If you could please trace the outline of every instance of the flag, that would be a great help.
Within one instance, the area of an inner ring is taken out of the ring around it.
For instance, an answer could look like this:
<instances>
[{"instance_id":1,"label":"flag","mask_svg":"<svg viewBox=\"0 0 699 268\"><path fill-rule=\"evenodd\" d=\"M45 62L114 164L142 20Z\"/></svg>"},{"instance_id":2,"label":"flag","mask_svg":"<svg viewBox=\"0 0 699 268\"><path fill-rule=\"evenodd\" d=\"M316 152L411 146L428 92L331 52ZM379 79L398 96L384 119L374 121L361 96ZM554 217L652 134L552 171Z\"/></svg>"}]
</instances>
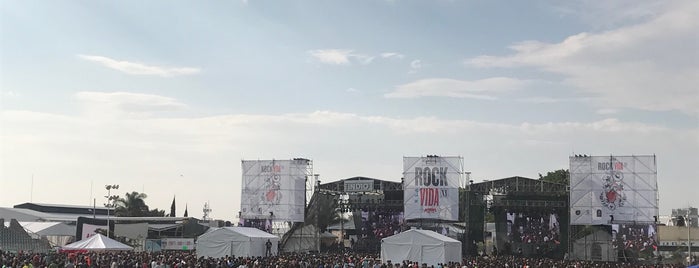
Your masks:
<instances>
[{"instance_id":1,"label":"flag","mask_svg":"<svg viewBox=\"0 0 699 268\"><path fill-rule=\"evenodd\" d=\"M186 203L185 212L184 210L184 215L182 216L187 217L188 217L188 210L187 205Z\"/></svg>"},{"instance_id":2,"label":"flag","mask_svg":"<svg viewBox=\"0 0 699 268\"><path fill-rule=\"evenodd\" d=\"M173 195L173 199L170 210L170 217L175 217L176 211L176 207L175 198Z\"/></svg>"}]
</instances>

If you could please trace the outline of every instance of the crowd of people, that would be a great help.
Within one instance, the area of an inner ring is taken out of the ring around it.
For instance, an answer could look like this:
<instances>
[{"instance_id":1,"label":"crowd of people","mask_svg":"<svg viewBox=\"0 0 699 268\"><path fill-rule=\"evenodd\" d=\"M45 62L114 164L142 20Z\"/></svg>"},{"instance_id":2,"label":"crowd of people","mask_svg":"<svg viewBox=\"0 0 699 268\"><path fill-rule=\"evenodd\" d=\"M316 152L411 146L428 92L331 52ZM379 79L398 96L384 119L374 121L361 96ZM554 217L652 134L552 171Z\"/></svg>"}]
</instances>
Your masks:
<instances>
[{"instance_id":1,"label":"crowd of people","mask_svg":"<svg viewBox=\"0 0 699 268\"><path fill-rule=\"evenodd\" d=\"M650 255L657 250L657 235L654 225L639 225L613 224L612 226L613 246L617 249L635 253L637 255Z\"/></svg>"},{"instance_id":2,"label":"crowd of people","mask_svg":"<svg viewBox=\"0 0 699 268\"><path fill-rule=\"evenodd\" d=\"M506 214L508 226L508 238L513 242L518 242L528 244L555 243L560 243L560 227L557 213L532 212L522 213L509 212Z\"/></svg>"},{"instance_id":3,"label":"crowd of people","mask_svg":"<svg viewBox=\"0 0 699 268\"><path fill-rule=\"evenodd\" d=\"M381 239L402 232L402 213L390 211L365 211L361 212L362 216L362 230L361 234L363 238L368 238L366 237Z\"/></svg>"},{"instance_id":4,"label":"crowd of people","mask_svg":"<svg viewBox=\"0 0 699 268\"><path fill-rule=\"evenodd\" d=\"M483 256L466 258L459 262L433 264L405 261L398 263L382 262L378 256L370 254L342 253L320 254L301 254L291 253L267 257L244 257L228 256L220 258L197 257L195 253L190 251L144 252L115 252L51 253L47 254L29 253L15 253L0 251L0 268L7 268L94 268L183 268L187 267L216 268L280 268L284 267L295 268L345 268L349 267L374 268L424 268L428 267L447 268L485 268L496 267L519 268L551 267L562 268L582 268L586 267L603 268L625 268L629 267L652 268L668 267L666 268L686 267L680 264L650 264L556 260L550 259L535 259L510 256Z\"/></svg>"}]
</instances>

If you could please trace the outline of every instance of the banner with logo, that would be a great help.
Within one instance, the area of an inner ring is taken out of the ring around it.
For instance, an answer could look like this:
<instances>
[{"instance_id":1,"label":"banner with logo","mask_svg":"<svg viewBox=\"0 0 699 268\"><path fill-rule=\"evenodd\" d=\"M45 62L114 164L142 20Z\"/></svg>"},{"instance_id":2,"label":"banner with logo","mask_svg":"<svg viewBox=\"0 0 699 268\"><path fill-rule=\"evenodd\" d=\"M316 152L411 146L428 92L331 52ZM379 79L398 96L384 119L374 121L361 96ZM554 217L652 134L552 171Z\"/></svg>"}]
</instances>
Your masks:
<instances>
[{"instance_id":1,"label":"banner with logo","mask_svg":"<svg viewBox=\"0 0 699 268\"><path fill-rule=\"evenodd\" d=\"M638 156L576 156L570 158L570 190L571 224L578 225L592 225L621 223L628 222L655 222L658 214L656 159L654 155Z\"/></svg>"},{"instance_id":2,"label":"banner with logo","mask_svg":"<svg viewBox=\"0 0 699 268\"><path fill-rule=\"evenodd\" d=\"M426 157L404 157L404 211L406 220L415 219L437 219L441 220L454 221L458 220L459 209L458 198L458 188L461 182L462 170L462 157L449 157L430 156Z\"/></svg>"},{"instance_id":3,"label":"banner with logo","mask_svg":"<svg viewBox=\"0 0 699 268\"><path fill-rule=\"evenodd\" d=\"M241 219L269 219L283 221L302 222L304 217L306 182L307 171L311 160L299 159L293 160L268 160L242 161L242 179L241 212Z\"/></svg>"}]
</instances>

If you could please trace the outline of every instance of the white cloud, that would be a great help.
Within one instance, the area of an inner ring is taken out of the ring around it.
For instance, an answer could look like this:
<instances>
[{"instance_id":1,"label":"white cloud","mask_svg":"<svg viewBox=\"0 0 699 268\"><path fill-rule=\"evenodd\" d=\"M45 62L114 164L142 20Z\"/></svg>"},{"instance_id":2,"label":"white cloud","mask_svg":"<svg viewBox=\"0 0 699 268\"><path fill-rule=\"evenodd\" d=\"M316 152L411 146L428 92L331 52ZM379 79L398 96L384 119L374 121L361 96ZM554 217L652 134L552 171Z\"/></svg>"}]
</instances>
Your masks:
<instances>
[{"instance_id":1,"label":"white cloud","mask_svg":"<svg viewBox=\"0 0 699 268\"><path fill-rule=\"evenodd\" d=\"M0 90L1 96L3 96L11 98L15 98L20 96L20 94L18 92L10 90Z\"/></svg>"},{"instance_id":2,"label":"white cloud","mask_svg":"<svg viewBox=\"0 0 699 268\"><path fill-rule=\"evenodd\" d=\"M120 184L124 192L145 189L148 205L162 209L168 208L174 193L180 202L188 202L191 211L209 200L214 208L214 218L232 219L239 208L240 165L236 164L242 159L289 159L295 157L306 157L314 160L314 169L324 182L360 175L398 181L402 173L402 156L431 154L464 155L466 167L476 181L516 175L534 177L539 173L567 167L567 157L572 150L594 155L621 154L657 154L659 159L659 176L662 212L686 204L685 196L690 196L699 185L699 181L681 179L699 176L696 170L686 169L699 159L699 129L671 129L652 125L609 119L590 122L562 122L509 124L425 117L405 118L361 115L328 111L274 115L240 114L200 117L163 118L155 117L123 118L105 118L99 114L60 115L27 111L0 111L0 155L13 155L0 161L0 195L4 206L25 202L28 198L29 181L18 179L35 176L34 198L35 202L88 204L91 180L97 185L112 183ZM82 101L103 103L103 96L93 97L87 96ZM54 189L62 189L62 195L54 195Z\"/></svg>"},{"instance_id":3,"label":"white cloud","mask_svg":"<svg viewBox=\"0 0 699 268\"><path fill-rule=\"evenodd\" d=\"M603 115L607 115L619 113L617 109L607 108L602 108L604 109L599 109L595 112L598 114Z\"/></svg>"},{"instance_id":4,"label":"white cloud","mask_svg":"<svg viewBox=\"0 0 699 268\"><path fill-rule=\"evenodd\" d=\"M75 98L81 101L87 109L94 113L98 113L102 116L109 114L113 116L126 115L140 115L155 112L176 111L185 109L187 106L172 98L155 95L147 94L124 92L94 92L87 91L75 93Z\"/></svg>"},{"instance_id":5,"label":"white cloud","mask_svg":"<svg viewBox=\"0 0 699 268\"><path fill-rule=\"evenodd\" d=\"M347 87L346 92L353 93L359 93L360 91L358 89L354 88L348 88Z\"/></svg>"},{"instance_id":6,"label":"white cloud","mask_svg":"<svg viewBox=\"0 0 699 268\"><path fill-rule=\"evenodd\" d=\"M412 62L411 60L410 67L413 69L420 69L422 67L422 63L421 60L413 60Z\"/></svg>"},{"instance_id":7,"label":"white cloud","mask_svg":"<svg viewBox=\"0 0 699 268\"><path fill-rule=\"evenodd\" d=\"M699 2L695 1L674 2L672 8L644 22L598 33L582 33L571 36L559 43L549 43L537 41L526 41L515 44L510 47L515 53L507 56L495 56L485 55L466 60L469 65L480 67L533 67L564 76L564 83L572 86L595 98L597 105L612 108L632 108L656 111L676 110L695 115L699 113L699 90L695 89L699 82L699 54L696 49L699 39L696 30L699 26L699 17L693 15L699 12Z\"/></svg>"},{"instance_id":8,"label":"white cloud","mask_svg":"<svg viewBox=\"0 0 699 268\"><path fill-rule=\"evenodd\" d=\"M148 65L137 62L121 61L102 56L88 55L77 55L81 59L97 63L105 67L120 71L127 74L136 75L152 75L156 76L169 77L181 75L191 75L200 73L201 69L190 67L167 67Z\"/></svg>"},{"instance_id":9,"label":"white cloud","mask_svg":"<svg viewBox=\"0 0 699 268\"><path fill-rule=\"evenodd\" d=\"M551 103L572 102L582 102L590 100L587 98L558 98L542 96L538 96L536 97L529 97L518 99L518 101L528 103L542 104Z\"/></svg>"},{"instance_id":10,"label":"white cloud","mask_svg":"<svg viewBox=\"0 0 699 268\"><path fill-rule=\"evenodd\" d=\"M504 77L495 77L484 79L471 81L442 78L421 79L407 84L400 85L392 92L385 94L386 98L414 98L430 96L435 96L492 100L497 98L491 94L507 91L521 89L529 82L527 81Z\"/></svg>"},{"instance_id":11,"label":"white cloud","mask_svg":"<svg viewBox=\"0 0 699 268\"><path fill-rule=\"evenodd\" d=\"M379 55L383 58L394 59L402 59L406 56L405 55L395 52L384 52L386 53L382 53Z\"/></svg>"},{"instance_id":12,"label":"white cloud","mask_svg":"<svg viewBox=\"0 0 699 268\"><path fill-rule=\"evenodd\" d=\"M354 53L354 50L344 49L321 49L317 50L311 50L307 52L316 59L322 63L336 65L350 65L353 61L357 62L361 64L368 64L373 61L374 57L362 54Z\"/></svg>"}]
</instances>

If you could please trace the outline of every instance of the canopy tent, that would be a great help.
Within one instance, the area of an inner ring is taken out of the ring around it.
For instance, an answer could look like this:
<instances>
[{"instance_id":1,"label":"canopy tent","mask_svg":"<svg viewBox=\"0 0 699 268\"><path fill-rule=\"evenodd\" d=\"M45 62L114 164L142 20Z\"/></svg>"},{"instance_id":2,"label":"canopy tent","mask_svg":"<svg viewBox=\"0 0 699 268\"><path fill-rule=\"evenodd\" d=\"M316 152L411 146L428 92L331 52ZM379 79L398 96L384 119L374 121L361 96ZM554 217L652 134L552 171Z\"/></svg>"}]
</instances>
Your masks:
<instances>
[{"instance_id":1,"label":"canopy tent","mask_svg":"<svg viewBox=\"0 0 699 268\"><path fill-rule=\"evenodd\" d=\"M37 235L38 237L45 238L54 246L64 246L69 243L75 240L76 227L67 224L62 222L20 222L23 228L29 232Z\"/></svg>"},{"instance_id":2,"label":"canopy tent","mask_svg":"<svg viewBox=\"0 0 699 268\"><path fill-rule=\"evenodd\" d=\"M414 261L421 263L426 263L428 266L440 263L460 262L462 257L461 250L461 242L456 240L432 231L412 229L383 239L381 241L381 258L382 262L386 262L390 260L394 263L400 263L405 260Z\"/></svg>"},{"instance_id":3,"label":"canopy tent","mask_svg":"<svg viewBox=\"0 0 699 268\"><path fill-rule=\"evenodd\" d=\"M61 247L73 241L75 237L76 227L62 222L18 222L33 239L37 239L46 238L51 245ZM9 227L10 222L5 222L5 227Z\"/></svg>"},{"instance_id":4,"label":"canopy tent","mask_svg":"<svg viewBox=\"0 0 699 268\"><path fill-rule=\"evenodd\" d=\"M196 245L197 257L212 257L216 258L228 256L245 257L265 256L266 250L266 242L269 240L272 244L271 253L277 256L279 237L254 228L246 227L223 227L221 228L212 228L197 238Z\"/></svg>"},{"instance_id":5,"label":"canopy tent","mask_svg":"<svg viewBox=\"0 0 699 268\"><path fill-rule=\"evenodd\" d=\"M133 250L132 247L124 244L100 234L96 234L88 238L67 245L61 248L65 251L79 251L83 250L92 251L114 251Z\"/></svg>"},{"instance_id":6,"label":"canopy tent","mask_svg":"<svg viewBox=\"0 0 699 268\"><path fill-rule=\"evenodd\" d=\"M327 232L322 233L318 235L318 229L313 225L310 224L295 230L290 236L287 240L283 247L282 252L302 252L315 251L318 249L317 245L317 241L320 240L323 245L327 246L332 244L340 238L336 236Z\"/></svg>"}]
</instances>

